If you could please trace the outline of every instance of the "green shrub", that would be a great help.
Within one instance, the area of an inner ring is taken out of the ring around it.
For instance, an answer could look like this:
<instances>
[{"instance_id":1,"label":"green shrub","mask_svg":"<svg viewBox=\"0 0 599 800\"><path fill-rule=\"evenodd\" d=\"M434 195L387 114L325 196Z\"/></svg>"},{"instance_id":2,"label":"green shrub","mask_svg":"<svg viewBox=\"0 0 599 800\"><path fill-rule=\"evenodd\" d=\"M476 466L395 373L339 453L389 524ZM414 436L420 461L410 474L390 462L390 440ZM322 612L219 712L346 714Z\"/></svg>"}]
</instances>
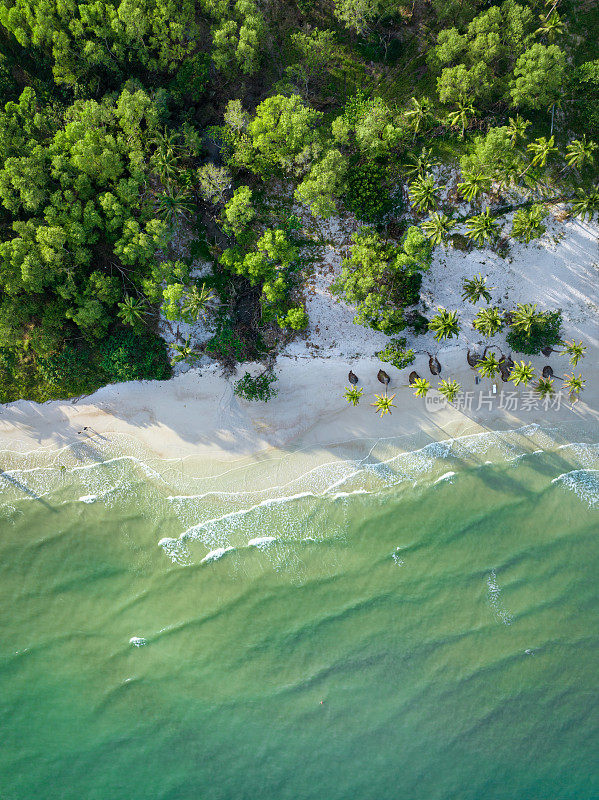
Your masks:
<instances>
[{"instance_id":1,"label":"green shrub","mask_svg":"<svg viewBox=\"0 0 599 800\"><path fill-rule=\"evenodd\" d=\"M555 346L561 342L561 311L539 313L532 324L529 332L511 329L506 337L506 341L512 350L527 355L538 355L543 348Z\"/></svg>"},{"instance_id":2,"label":"green shrub","mask_svg":"<svg viewBox=\"0 0 599 800\"><path fill-rule=\"evenodd\" d=\"M406 349L407 340L402 336L401 338L393 339L388 343L384 349L376 354L381 361L390 363L398 369L402 369L412 364L416 358L413 349Z\"/></svg>"},{"instance_id":3,"label":"green shrub","mask_svg":"<svg viewBox=\"0 0 599 800\"><path fill-rule=\"evenodd\" d=\"M355 166L350 166L346 179L348 189L345 198L345 205L360 219L367 221L374 221L380 218L390 207L390 201L389 192L385 182L386 174L385 168L378 164L371 162Z\"/></svg>"},{"instance_id":4,"label":"green shrub","mask_svg":"<svg viewBox=\"0 0 599 800\"><path fill-rule=\"evenodd\" d=\"M108 382L122 382L136 380L167 380L171 374L171 368L168 360L166 344L161 338L147 334L141 334L131 330L122 329L114 333L102 341L99 347L99 366L105 374Z\"/></svg>"},{"instance_id":5,"label":"green shrub","mask_svg":"<svg viewBox=\"0 0 599 800\"><path fill-rule=\"evenodd\" d=\"M242 378L235 383L234 388L235 395L249 401L259 401L266 402L277 394L278 390L271 385L279 379L270 369L260 375L254 377L246 372Z\"/></svg>"},{"instance_id":6,"label":"green shrub","mask_svg":"<svg viewBox=\"0 0 599 800\"><path fill-rule=\"evenodd\" d=\"M279 316L277 320L278 323L281 328L290 328L293 330L304 330L307 328L309 320L308 315L302 306L298 306L290 309L285 316Z\"/></svg>"},{"instance_id":7,"label":"green shrub","mask_svg":"<svg viewBox=\"0 0 599 800\"><path fill-rule=\"evenodd\" d=\"M234 364L240 361L243 355L245 346L243 342L234 330L230 320L226 320L219 325L216 333L208 342L205 347L205 352L214 359L227 364Z\"/></svg>"}]
</instances>

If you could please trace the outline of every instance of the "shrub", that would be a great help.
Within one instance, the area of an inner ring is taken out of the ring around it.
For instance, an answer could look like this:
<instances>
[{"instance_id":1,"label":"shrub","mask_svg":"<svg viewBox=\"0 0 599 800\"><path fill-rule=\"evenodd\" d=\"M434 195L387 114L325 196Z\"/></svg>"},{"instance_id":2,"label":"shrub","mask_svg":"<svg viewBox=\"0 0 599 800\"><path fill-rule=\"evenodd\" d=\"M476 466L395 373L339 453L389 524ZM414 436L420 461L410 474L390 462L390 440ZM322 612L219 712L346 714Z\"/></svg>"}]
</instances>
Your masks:
<instances>
[{"instance_id":1,"label":"shrub","mask_svg":"<svg viewBox=\"0 0 599 800\"><path fill-rule=\"evenodd\" d=\"M385 183L386 171L384 167L378 164L370 162L356 166L350 167L346 177L347 191L345 198L345 203L348 208L355 213L358 218L368 221L373 221L379 218L388 210L390 203L389 191Z\"/></svg>"},{"instance_id":2,"label":"shrub","mask_svg":"<svg viewBox=\"0 0 599 800\"><path fill-rule=\"evenodd\" d=\"M560 330L561 326L561 311L539 313L534 320L528 333L524 331L511 329L507 335L506 340L508 344L514 351L528 355L538 355L545 347L553 347L561 342Z\"/></svg>"},{"instance_id":3,"label":"shrub","mask_svg":"<svg viewBox=\"0 0 599 800\"><path fill-rule=\"evenodd\" d=\"M297 331L306 329L309 321L308 315L302 306L298 306L290 309L285 316L279 316L277 320L278 324L282 329L287 327Z\"/></svg>"},{"instance_id":4,"label":"shrub","mask_svg":"<svg viewBox=\"0 0 599 800\"><path fill-rule=\"evenodd\" d=\"M101 342L99 349L99 365L109 382L122 382L136 380L166 380L172 375L167 353L166 343L160 337L144 334L140 334L132 330L123 329L114 333Z\"/></svg>"},{"instance_id":5,"label":"shrub","mask_svg":"<svg viewBox=\"0 0 599 800\"><path fill-rule=\"evenodd\" d=\"M244 350L244 344L233 328L229 320L220 323L216 333L208 342L205 347L205 352L213 358L226 364L234 364L241 360Z\"/></svg>"},{"instance_id":6,"label":"shrub","mask_svg":"<svg viewBox=\"0 0 599 800\"><path fill-rule=\"evenodd\" d=\"M266 402L271 398L277 395L278 391L271 385L279 379L270 369L260 375L252 377L247 371L242 378L235 383L234 388L235 395L249 401L259 401Z\"/></svg>"},{"instance_id":7,"label":"shrub","mask_svg":"<svg viewBox=\"0 0 599 800\"><path fill-rule=\"evenodd\" d=\"M412 364L416 358L413 349L406 349L406 339L402 336L401 338L393 339L388 343L384 349L376 354L381 361L390 363L398 369L402 369Z\"/></svg>"}]
</instances>

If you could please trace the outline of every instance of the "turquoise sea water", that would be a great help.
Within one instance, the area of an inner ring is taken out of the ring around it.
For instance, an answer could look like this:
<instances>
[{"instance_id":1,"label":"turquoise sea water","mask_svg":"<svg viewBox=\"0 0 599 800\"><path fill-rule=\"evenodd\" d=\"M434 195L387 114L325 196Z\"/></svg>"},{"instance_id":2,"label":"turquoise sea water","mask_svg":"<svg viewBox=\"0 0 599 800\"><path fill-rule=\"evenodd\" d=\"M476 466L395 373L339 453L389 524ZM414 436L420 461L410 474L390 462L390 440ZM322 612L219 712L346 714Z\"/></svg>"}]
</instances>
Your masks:
<instances>
[{"instance_id":1,"label":"turquoise sea water","mask_svg":"<svg viewBox=\"0 0 599 800\"><path fill-rule=\"evenodd\" d=\"M298 453L228 466L152 461L130 442L108 442L97 437L45 454L2 453L0 508L0 799L283 800L589 799L599 797L599 596L599 433L577 434L531 428L503 434L485 434L442 443L384 441L341 443L317 454Z\"/></svg>"}]
</instances>

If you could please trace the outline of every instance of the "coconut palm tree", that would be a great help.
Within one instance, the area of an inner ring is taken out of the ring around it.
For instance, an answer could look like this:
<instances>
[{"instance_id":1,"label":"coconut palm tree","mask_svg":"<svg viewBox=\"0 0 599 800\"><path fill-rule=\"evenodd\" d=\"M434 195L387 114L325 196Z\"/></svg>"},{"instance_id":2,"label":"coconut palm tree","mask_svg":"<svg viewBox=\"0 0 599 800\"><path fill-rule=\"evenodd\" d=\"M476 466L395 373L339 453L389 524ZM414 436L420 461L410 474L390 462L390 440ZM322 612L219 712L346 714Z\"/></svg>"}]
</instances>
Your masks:
<instances>
[{"instance_id":1,"label":"coconut palm tree","mask_svg":"<svg viewBox=\"0 0 599 800\"><path fill-rule=\"evenodd\" d=\"M490 353L484 357L478 364L476 368L478 370L482 377L490 378L494 378L497 373L500 372L500 365L495 353Z\"/></svg>"},{"instance_id":2,"label":"coconut palm tree","mask_svg":"<svg viewBox=\"0 0 599 800\"><path fill-rule=\"evenodd\" d=\"M545 137L540 137L527 145L527 150L533 154L530 166L536 167L534 166L544 167L549 156L553 153L557 152L558 148L554 146L555 144L554 136L552 136L548 139Z\"/></svg>"},{"instance_id":3,"label":"coconut palm tree","mask_svg":"<svg viewBox=\"0 0 599 800\"><path fill-rule=\"evenodd\" d=\"M492 289L496 287L487 287L486 278L483 278L481 273L479 273L470 279L463 279L462 286L463 290L461 296L463 300L467 300L474 305L479 301L481 297L485 299L488 304L491 300L491 295L489 289Z\"/></svg>"},{"instance_id":4,"label":"coconut palm tree","mask_svg":"<svg viewBox=\"0 0 599 800\"><path fill-rule=\"evenodd\" d=\"M464 198L470 202L476 199L482 194L489 192L491 188L492 182L491 178L480 171L464 173L463 181L457 184L457 188Z\"/></svg>"},{"instance_id":5,"label":"coconut palm tree","mask_svg":"<svg viewBox=\"0 0 599 800\"><path fill-rule=\"evenodd\" d=\"M427 237L431 240L432 244L436 246L447 240L450 232L455 226L456 222L443 212L433 212L428 220L422 223L421 228Z\"/></svg>"},{"instance_id":6,"label":"coconut palm tree","mask_svg":"<svg viewBox=\"0 0 599 800\"><path fill-rule=\"evenodd\" d=\"M123 301L117 304L119 309L117 316L121 318L124 323L132 327L134 327L142 321L146 313L146 305L144 301L140 299L135 299L128 295L126 295Z\"/></svg>"},{"instance_id":7,"label":"coconut palm tree","mask_svg":"<svg viewBox=\"0 0 599 800\"><path fill-rule=\"evenodd\" d=\"M438 385L438 391L446 398L449 403L453 402L460 391L461 387L457 381L453 379L448 380L442 379Z\"/></svg>"},{"instance_id":8,"label":"coconut palm tree","mask_svg":"<svg viewBox=\"0 0 599 800\"><path fill-rule=\"evenodd\" d=\"M408 120L408 124L414 132L414 137L423 130L424 130L431 116L431 104L429 98L424 97L419 100L415 97L411 97L411 108L405 111L405 115Z\"/></svg>"},{"instance_id":9,"label":"coconut palm tree","mask_svg":"<svg viewBox=\"0 0 599 800\"><path fill-rule=\"evenodd\" d=\"M595 189L586 192L580 188L577 192L577 197L572 203L572 211L575 216L580 216L583 220L586 218L590 221L595 214L599 212L599 190Z\"/></svg>"},{"instance_id":10,"label":"coconut palm tree","mask_svg":"<svg viewBox=\"0 0 599 800\"><path fill-rule=\"evenodd\" d=\"M543 398L548 397L554 394L554 378L549 378L541 377L538 381L534 388Z\"/></svg>"},{"instance_id":11,"label":"coconut palm tree","mask_svg":"<svg viewBox=\"0 0 599 800\"><path fill-rule=\"evenodd\" d=\"M514 216L512 224L511 235L519 241L529 243L533 238L537 238L544 233L546 227L542 224L547 212L541 204L534 204L528 209L518 209Z\"/></svg>"},{"instance_id":12,"label":"coconut palm tree","mask_svg":"<svg viewBox=\"0 0 599 800\"><path fill-rule=\"evenodd\" d=\"M156 202L157 214L171 226L179 219L187 218L193 209L193 201L191 192L188 188L176 189L169 187L159 195Z\"/></svg>"},{"instance_id":13,"label":"coconut palm tree","mask_svg":"<svg viewBox=\"0 0 599 800\"><path fill-rule=\"evenodd\" d=\"M416 178L409 186L409 194L411 205L419 211L427 211L438 206L439 200L438 190L435 186L435 182L434 178L430 173L425 176ZM440 189L445 187L437 187Z\"/></svg>"},{"instance_id":14,"label":"coconut palm tree","mask_svg":"<svg viewBox=\"0 0 599 800\"><path fill-rule=\"evenodd\" d=\"M491 215L490 209L487 207L485 212L474 216L466 221L467 232L467 236L477 242L477 244L481 244L488 240L492 240L496 239L500 231L500 227L498 223Z\"/></svg>"},{"instance_id":15,"label":"coconut palm tree","mask_svg":"<svg viewBox=\"0 0 599 800\"><path fill-rule=\"evenodd\" d=\"M515 119L510 117L508 126L507 126L510 137L510 141L512 148L516 145L520 139L524 139L526 134L526 129L531 125L530 121L523 119L518 113Z\"/></svg>"},{"instance_id":16,"label":"coconut palm tree","mask_svg":"<svg viewBox=\"0 0 599 800\"><path fill-rule=\"evenodd\" d=\"M214 296L203 283L201 289L194 285L189 292L185 295L182 307L182 315L186 322L195 322L200 316L204 316L208 303Z\"/></svg>"},{"instance_id":17,"label":"coconut palm tree","mask_svg":"<svg viewBox=\"0 0 599 800\"><path fill-rule=\"evenodd\" d=\"M529 334L532 326L539 316L539 312L537 312L537 304L522 304L518 303L515 310L511 313L511 327L515 330L523 331L525 334Z\"/></svg>"},{"instance_id":18,"label":"coconut palm tree","mask_svg":"<svg viewBox=\"0 0 599 800\"><path fill-rule=\"evenodd\" d=\"M579 398L579 394L583 391L586 381L580 373L577 377L573 373L570 375L566 375L563 384L569 391L570 399L572 403L576 402Z\"/></svg>"},{"instance_id":19,"label":"coconut palm tree","mask_svg":"<svg viewBox=\"0 0 599 800\"><path fill-rule=\"evenodd\" d=\"M447 119L449 124L452 128L461 127L461 138L464 138L465 130L469 124L470 118L474 116L475 110L471 103L467 102L458 101L456 110L449 113Z\"/></svg>"},{"instance_id":20,"label":"coconut palm tree","mask_svg":"<svg viewBox=\"0 0 599 800\"><path fill-rule=\"evenodd\" d=\"M344 395L343 395L347 402L354 406L358 405L363 392L362 388L358 389L354 387L346 387Z\"/></svg>"},{"instance_id":21,"label":"coconut palm tree","mask_svg":"<svg viewBox=\"0 0 599 800\"><path fill-rule=\"evenodd\" d=\"M540 27L534 32L546 36L549 43L552 43L556 38L564 33L565 27L561 18L555 7L546 14L541 14L539 18L541 22Z\"/></svg>"},{"instance_id":22,"label":"coconut palm tree","mask_svg":"<svg viewBox=\"0 0 599 800\"><path fill-rule=\"evenodd\" d=\"M151 162L160 178L161 182L166 185L173 179L179 168L179 156L178 137L176 133L170 132L165 128L163 132L158 132L152 142L156 148L151 157Z\"/></svg>"},{"instance_id":23,"label":"coconut palm tree","mask_svg":"<svg viewBox=\"0 0 599 800\"><path fill-rule=\"evenodd\" d=\"M459 335L460 327L458 321L458 311L448 311L444 308L440 308L438 313L430 320L428 325L429 329L435 333L434 338L438 341L451 338Z\"/></svg>"},{"instance_id":24,"label":"coconut palm tree","mask_svg":"<svg viewBox=\"0 0 599 800\"><path fill-rule=\"evenodd\" d=\"M577 343L573 340L571 341L565 341L563 344L565 349L562 352L569 355L570 359L570 363L572 366L576 366L579 360L584 357L585 352L587 348L582 342Z\"/></svg>"},{"instance_id":25,"label":"coconut palm tree","mask_svg":"<svg viewBox=\"0 0 599 800\"><path fill-rule=\"evenodd\" d=\"M429 172L435 165L435 163L431 157L432 149L423 147L419 154L411 154L409 160L403 166L404 172L408 175L413 175L416 177L422 177Z\"/></svg>"},{"instance_id":26,"label":"coconut palm tree","mask_svg":"<svg viewBox=\"0 0 599 800\"><path fill-rule=\"evenodd\" d=\"M584 134L581 139L576 139L567 145L566 150L566 161L569 166L579 169L587 162L592 165L594 158L594 152L598 146L594 141L587 141Z\"/></svg>"},{"instance_id":27,"label":"coconut palm tree","mask_svg":"<svg viewBox=\"0 0 599 800\"><path fill-rule=\"evenodd\" d=\"M532 366L531 362L526 363L523 361L515 363L509 378L513 382L515 386L522 384L526 386L534 377L534 369Z\"/></svg>"},{"instance_id":28,"label":"coconut palm tree","mask_svg":"<svg viewBox=\"0 0 599 800\"><path fill-rule=\"evenodd\" d=\"M381 417L386 414L391 412L391 408L396 406L392 402L392 401L396 395L394 394L390 396L384 395L375 395L376 401L370 405L375 406Z\"/></svg>"},{"instance_id":29,"label":"coconut palm tree","mask_svg":"<svg viewBox=\"0 0 599 800\"><path fill-rule=\"evenodd\" d=\"M175 351L176 355L171 360L171 364L175 364L186 360L193 361L198 359L201 354L193 350L193 349L190 345L190 337L188 337L185 343L182 345L175 343L169 344L169 347Z\"/></svg>"},{"instance_id":30,"label":"coconut palm tree","mask_svg":"<svg viewBox=\"0 0 599 800\"><path fill-rule=\"evenodd\" d=\"M503 325L504 321L503 313L498 309L494 307L492 308L483 308L478 312L473 321L473 327L485 336L490 337L494 335L500 331Z\"/></svg>"},{"instance_id":31,"label":"coconut palm tree","mask_svg":"<svg viewBox=\"0 0 599 800\"><path fill-rule=\"evenodd\" d=\"M418 377L410 384L415 390L414 394L418 397L425 397L431 387L430 382L426 379Z\"/></svg>"}]
</instances>

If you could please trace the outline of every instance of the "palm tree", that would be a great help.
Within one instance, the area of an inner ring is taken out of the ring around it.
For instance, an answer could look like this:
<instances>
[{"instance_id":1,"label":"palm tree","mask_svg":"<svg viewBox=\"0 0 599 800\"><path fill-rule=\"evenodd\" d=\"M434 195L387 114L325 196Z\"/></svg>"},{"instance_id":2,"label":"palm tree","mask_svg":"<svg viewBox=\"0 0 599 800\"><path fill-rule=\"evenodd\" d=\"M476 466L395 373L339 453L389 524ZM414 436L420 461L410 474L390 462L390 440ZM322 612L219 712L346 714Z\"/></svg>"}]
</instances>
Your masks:
<instances>
[{"instance_id":1,"label":"palm tree","mask_svg":"<svg viewBox=\"0 0 599 800\"><path fill-rule=\"evenodd\" d=\"M477 198L482 194L489 192L491 188L492 182L491 178L480 171L468 173L463 175L464 180L457 184L457 188L465 199L471 202Z\"/></svg>"},{"instance_id":2,"label":"palm tree","mask_svg":"<svg viewBox=\"0 0 599 800\"><path fill-rule=\"evenodd\" d=\"M498 308L483 308L478 312L473 321L473 327L485 336L492 337L501 330L504 321L503 314Z\"/></svg>"},{"instance_id":3,"label":"palm tree","mask_svg":"<svg viewBox=\"0 0 599 800\"><path fill-rule=\"evenodd\" d=\"M457 223L443 212L433 212L430 217L426 222L422 223L421 228L425 234L435 246L439 245L442 241L446 241L451 230Z\"/></svg>"},{"instance_id":4,"label":"palm tree","mask_svg":"<svg viewBox=\"0 0 599 800\"><path fill-rule=\"evenodd\" d=\"M554 136L552 136L548 139L545 137L540 137L527 145L527 150L533 154L530 166L535 166L544 167L549 156L558 150L555 146Z\"/></svg>"},{"instance_id":5,"label":"palm tree","mask_svg":"<svg viewBox=\"0 0 599 800\"><path fill-rule=\"evenodd\" d=\"M358 389L354 387L346 387L344 395L343 395L347 402L354 406L357 406L360 400L361 396L363 392L363 388Z\"/></svg>"},{"instance_id":6,"label":"palm tree","mask_svg":"<svg viewBox=\"0 0 599 800\"><path fill-rule=\"evenodd\" d=\"M119 310L117 316L121 318L124 323L132 327L134 327L143 320L146 313L146 306L144 301L140 299L135 299L128 295L127 294L122 302L118 303Z\"/></svg>"},{"instance_id":7,"label":"palm tree","mask_svg":"<svg viewBox=\"0 0 599 800\"><path fill-rule=\"evenodd\" d=\"M192 195L189 189L185 188L172 190L169 186L157 199L157 214L172 227L179 218L186 218L193 209Z\"/></svg>"},{"instance_id":8,"label":"palm tree","mask_svg":"<svg viewBox=\"0 0 599 800\"><path fill-rule=\"evenodd\" d=\"M446 398L449 403L453 402L460 391L461 387L459 383L455 379L446 380L442 379L438 385L438 391Z\"/></svg>"},{"instance_id":9,"label":"palm tree","mask_svg":"<svg viewBox=\"0 0 599 800\"><path fill-rule=\"evenodd\" d=\"M494 378L497 373L500 372L500 365L495 353L490 353L483 358L478 364L476 368L480 373L482 377L490 378Z\"/></svg>"},{"instance_id":10,"label":"palm tree","mask_svg":"<svg viewBox=\"0 0 599 800\"><path fill-rule=\"evenodd\" d=\"M564 24L554 6L551 11L544 15L540 15L541 26L534 33L545 35L550 43L554 41L559 36L563 34L565 29Z\"/></svg>"},{"instance_id":11,"label":"palm tree","mask_svg":"<svg viewBox=\"0 0 599 800\"><path fill-rule=\"evenodd\" d=\"M158 132L152 142L157 147L151 157L151 161L157 172L163 184L168 184L177 172L179 159L177 142L178 138L177 134L173 132L169 133L165 127L164 132Z\"/></svg>"},{"instance_id":12,"label":"palm tree","mask_svg":"<svg viewBox=\"0 0 599 800\"><path fill-rule=\"evenodd\" d=\"M435 164L431 157L432 150L428 148L423 147L419 154L411 154L410 159L404 166L404 172L408 175L412 175L422 177L429 172Z\"/></svg>"},{"instance_id":13,"label":"palm tree","mask_svg":"<svg viewBox=\"0 0 599 800\"><path fill-rule=\"evenodd\" d=\"M522 383L526 386L534 377L534 369L532 366L531 362L526 363L523 361L515 363L509 378L514 383L515 387Z\"/></svg>"},{"instance_id":14,"label":"palm tree","mask_svg":"<svg viewBox=\"0 0 599 800\"><path fill-rule=\"evenodd\" d=\"M547 378L541 377L534 388L543 398L552 396L555 390L553 386L554 382L554 378Z\"/></svg>"},{"instance_id":15,"label":"palm tree","mask_svg":"<svg viewBox=\"0 0 599 800\"><path fill-rule=\"evenodd\" d=\"M465 132L471 117L475 115L475 110L472 104L458 101L457 106L457 110L453 111L448 114L448 122L451 127L461 127L461 138L464 138Z\"/></svg>"},{"instance_id":16,"label":"palm tree","mask_svg":"<svg viewBox=\"0 0 599 800\"><path fill-rule=\"evenodd\" d=\"M190 338L189 336L185 343L182 345L175 343L170 344L171 349L175 350L176 354L171 360L172 365L187 360L192 361L197 360L201 354L193 350L193 349L190 345Z\"/></svg>"},{"instance_id":17,"label":"palm tree","mask_svg":"<svg viewBox=\"0 0 599 800\"><path fill-rule=\"evenodd\" d=\"M431 386L429 380L422 378L418 377L410 384L415 390L414 394L418 397L425 397L429 390Z\"/></svg>"},{"instance_id":18,"label":"palm tree","mask_svg":"<svg viewBox=\"0 0 599 800\"><path fill-rule=\"evenodd\" d=\"M203 283L200 291L195 284L185 296L182 308L182 314L185 321L191 322L195 322L200 316L204 316L208 303L214 296L206 287Z\"/></svg>"},{"instance_id":19,"label":"palm tree","mask_svg":"<svg viewBox=\"0 0 599 800\"><path fill-rule=\"evenodd\" d=\"M439 202L438 190L435 186L434 176L427 174L426 176L416 178L409 186L409 194L411 205L419 211L426 211L432 208L436 208ZM442 185L439 189L445 188Z\"/></svg>"},{"instance_id":20,"label":"palm tree","mask_svg":"<svg viewBox=\"0 0 599 800\"><path fill-rule=\"evenodd\" d=\"M459 335L460 327L458 321L458 311L448 311L444 308L440 308L438 314L433 317L429 322L428 326L430 330L434 332L434 338L438 341L451 338Z\"/></svg>"},{"instance_id":21,"label":"palm tree","mask_svg":"<svg viewBox=\"0 0 599 800\"><path fill-rule=\"evenodd\" d=\"M408 119L408 124L414 130L414 137L425 128L430 116L430 101L427 97L423 97L420 101L415 97L412 97L410 101L412 105L411 109L406 110L405 115Z\"/></svg>"},{"instance_id":22,"label":"palm tree","mask_svg":"<svg viewBox=\"0 0 599 800\"><path fill-rule=\"evenodd\" d=\"M569 166L579 169L583 166L585 162L592 164L594 160L594 152L598 146L594 141L587 141L584 134L581 139L576 139L567 145L566 150L566 161Z\"/></svg>"},{"instance_id":23,"label":"palm tree","mask_svg":"<svg viewBox=\"0 0 599 800\"><path fill-rule=\"evenodd\" d=\"M581 189L577 190L577 198L572 204L572 210L575 216L579 216L584 220L586 217L590 221L595 213L599 212L599 190L593 189L587 192Z\"/></svg>"},{"instance_id":24,"label":"palm tree","mask_svg":"<svg viewBox=\"0 0 599 800\"><path fill-rule=\"evenodd\" d=\"M467 300L473 305L477 303L481 297L485 299L488 304L491 300L491 295L489 289L492 289L496 287L487 287L486 278L483 278L481 273L479 273L470 279L464 279L462 283L463 292L462 292L461 296L463 300Z\"/></svg>"},{"instance_id":25,"label":"palm tree","mask_svg":"<svg viewBox=\"0 0 599 800\"><path fill-rule=\"evenodd\" d=\"M570 375L566 375L564 381L564 386L568 388L571 402L574 403L579 399L579 394L583 391L586 380L582 378L582 375L575 376L573 373Z\"/></svg>"},{"instance_id":26,"label":"palm tree","mask_svg":"<svg viewBox=\"0 0 599 800\"><path fill-rule=\"evenodd\" d=\"M536 238L544 233L545 227L542 223L546 215L544 207L540 204L533 204L530 209L518 209L514 215L511 232L512 236L519 241L528 243L534 238Z\"/></svg>"},{"instance_id":27,"label":"palm tree","mask_svg":"<svg viewBox=\"0 0 599 800\"><path fill-rule=\"evenodd\" d=\"M477 242L477 244L481 244L487 240L492 240L496 239L500 231L500 227L496 220L491 215L490 209L487 207L484 213L474 216L467 220L466 225L468 230L466 235Z\"/></svg>"},{"instance_id":28,"label":"palm tree","mask_svg":"<svg viewBox=\"0 0 599 800\"><path fill-rule=\"evenodd\" d=\"M518 303L515 310L511 314L511 327L515 330L519 330L528 335L533 325L540 315L537 311L537 304L522 304Z\"/></svg>"},{"instance_id":29,"label":"palm tree","mask_svg":"<svg viewBox=\"0 0 599 800\"><path fill-rule=\"evenodd\" d=\"M587 348L582 342L577 343L573 340L570 342L567 341L563 343L565 348L563 354L567 353L570 357L570 363L572 366L576 366L579 360L584 357L585 352Z\"/></svg>"},{"instance_id":30,"label":"palm tree","mask_svg":"<svg viewBox=\"0 0 599 800\"><path fill-rule=\"evenodd\" d=\"M507 127L509 132L511 145L514 148L520 139L524 139L526 134L526 129L531 125L530 121L524 119L517 113L516 119L509 117L509 123Z\"/></svg>"},{"instance_id":31,"label":"palm tree","mask_svg":"<svg viewBox=\"0 0 599 800\"><path fill-rule=\"evenodd\" d=\"M377 412L380 411L381 418L384 414L391 413L391 408L396 406L392 402L392 401L396 395L394 394L390 396L384 395L378 395L374 394L376 399L374 403L371 403L371 405L376 407Z\"/></svg>"}]
</instances>

